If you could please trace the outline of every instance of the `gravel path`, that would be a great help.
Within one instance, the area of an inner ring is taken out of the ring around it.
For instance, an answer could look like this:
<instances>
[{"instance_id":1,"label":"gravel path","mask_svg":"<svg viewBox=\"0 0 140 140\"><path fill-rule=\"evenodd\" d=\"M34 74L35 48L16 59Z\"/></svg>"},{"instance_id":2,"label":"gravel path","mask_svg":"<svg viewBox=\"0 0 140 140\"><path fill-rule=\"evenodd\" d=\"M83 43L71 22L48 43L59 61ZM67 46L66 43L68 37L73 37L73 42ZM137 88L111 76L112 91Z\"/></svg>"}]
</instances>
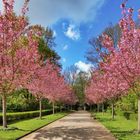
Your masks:
<instances>
[{"instance_id":1,"label":"gravel path","mask_svg":"<svg viewBox=\"0 0 140 140\"><path fill-rule=\"evenodd\" d=\"M80 111L73 113L51 124L21 139L22 140L115 140L115 139L103 125L97 121L92 119L89 112L84 111Z\"/></svg>"}]
</instances>

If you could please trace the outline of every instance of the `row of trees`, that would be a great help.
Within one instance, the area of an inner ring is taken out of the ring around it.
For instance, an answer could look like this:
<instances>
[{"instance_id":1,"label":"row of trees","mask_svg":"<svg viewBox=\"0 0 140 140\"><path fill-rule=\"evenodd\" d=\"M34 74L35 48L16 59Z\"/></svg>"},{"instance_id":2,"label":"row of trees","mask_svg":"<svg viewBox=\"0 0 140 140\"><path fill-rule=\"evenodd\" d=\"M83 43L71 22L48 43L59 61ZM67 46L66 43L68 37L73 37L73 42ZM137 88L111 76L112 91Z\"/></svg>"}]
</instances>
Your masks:
<instances>
[{"instance_id":1,"label":"row of trees","mask_svg":"<svg viewBox=\"0 0 140 140\"><path fill-rule=\"evenodd\" d=\"M3 121L3 127L5 128L7 127L6 112L7 96L11 95L14 91L22 89L26 89L30 92L39 100L40 108L40 119L41 117L41 108L42 110L41 102L43 98L49 99L52 102L60 102L72 104L75 103L75 97L71 89L68 84L66 84L65 80L61 73L60 65L58 61L60 57L50 48L54 45L52 41L52 31L48 29L45 29L37 25L33 26L29 26L28 20L25 15L28 10L28 6L29 0L25 0L21 12L18 16L14 13L14 0L3 0L3 10L0 14L0 94L2 99Z\"/></svg>"},{"instance_id":2,"label":"row of trees","mask_svg":"<svg viewBox=\"0 0 140 140\"><path fill-rule=\"evenodd\" d=\"M116 35L116 37L114 33L108 34L111 33L106 30L104 34L98 38L97 42L99 47L95 48L98 53L98 62L96 70L93 71L91 80L90 80L89 84L86 89L86 100L89 104L96 103L94 104L102 103L108 100L112 100L112 108L114 108L114 102L116 99L129 93L134 93L137 95L138 101L138 130L140 133L140 95L139 91L140 83L140 36L140 30L136 23L133 19L133 9L131 8L127 8L126 5L127 1L126 1L121 5L122 11L122 18L117 26L118 30L117 29ZM139 19L140 17L140 10L139 12ZM115 36L110 36L113 34ZM133 92L129 91L133 90Z\"/></svg>"},{"instance_id":3,"label":"row of trees","mask_svg":"<svg viewBox=\"0 0 140 140\"><path fill-rule=\"evenodd\" d=\"M66 81L71 87L77 99L77 102L75 108L77 110L79 108L83 109L82 108L86 109L85 106L85 88L89 80L90 76L90 72L86 73L88 72L80 71L79 68L74 65L71 66L66 68L64 72L64 76L66 80Z\"/></svg>"}]
</instances>

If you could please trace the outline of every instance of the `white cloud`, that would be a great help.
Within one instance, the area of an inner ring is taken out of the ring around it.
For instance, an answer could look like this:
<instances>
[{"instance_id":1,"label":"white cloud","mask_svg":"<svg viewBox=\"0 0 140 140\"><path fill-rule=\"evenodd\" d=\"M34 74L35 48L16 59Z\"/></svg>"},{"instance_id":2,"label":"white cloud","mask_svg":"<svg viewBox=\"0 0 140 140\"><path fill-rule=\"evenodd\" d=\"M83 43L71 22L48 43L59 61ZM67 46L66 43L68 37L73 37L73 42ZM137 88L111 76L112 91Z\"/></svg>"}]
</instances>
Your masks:
<instances>
[{"instance_id":1,"label":"white cloud","mask_svg":"<svg viewBox=\"0 0 140 140\"><path fill-rule=\"evenodd\" d=\"M64 58L61 60L65 63L66 62L66 58Z\"/></svg>"},{"instance_id":2,"label":"white cloud","mask_svg":"<svg viewBox=\"0 0 140 140\"><path fill-rule=\"evenodd\" d=\"M63 50L67 50L68 49L68 45L64 45Z\"/></svg>"},{"instance_id":3,"label":"white cloud","mask_svg":"<svg viewBox=\"0 0 140 140\"><path fill-rule=\"evenodd\" d=\"M41 24L44 26L52 25L61 19L69 19L77 23L92 21L94 20L97 15L99 10L103 5L105 1L105 0L66 0L30 0L29 13L30 22L34 24ZM15 8L18 9L20 8L23 3L23 0L15 0L16 2ZM0 8L1 6L2 0L0 0Z\"/></svg>"},{"instance_id":4,"label":"white cloud","mask_svg":"<svg viewBox=\"0 0 140 140\"><path fill-rule=\"evenodd\" d=\"M69 38L73 40L79 40L80 38L80 32L78 28L76 28L76 26L72 24L70 24L67 29L66 32L63 33Z\"/></svg>"},{"instance_id":5,"label":"white cloud","mask_svg":"<svg viewBox=\"0 0 140 140\"><path fill-rule=\"evenodd\" d=\"M76 63L75 62L75 66L81 71L88 73L91 69L93 66L92 64L87 64L81 61L80 61Z\"/></svg>"}]
</instances>

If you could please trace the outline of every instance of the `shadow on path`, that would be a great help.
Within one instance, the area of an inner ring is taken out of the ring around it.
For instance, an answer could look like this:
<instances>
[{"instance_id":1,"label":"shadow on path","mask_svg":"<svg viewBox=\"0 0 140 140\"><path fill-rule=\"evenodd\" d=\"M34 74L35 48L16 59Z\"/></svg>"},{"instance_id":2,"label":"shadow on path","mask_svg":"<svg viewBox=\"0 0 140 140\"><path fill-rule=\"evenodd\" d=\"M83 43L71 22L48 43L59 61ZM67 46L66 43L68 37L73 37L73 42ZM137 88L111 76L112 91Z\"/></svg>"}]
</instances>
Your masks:
<instances>
[{"instance_id":1,"label":"shadow on path","mask_svg":"<svg viewBox=\"0 0 140 140\"><path fill-rule=\"evenodd\" d=\"M100 123L95 120L93 120L88 112L84 111L79 111L75 113L73 113L49 125L29 135L22 139L20 140L115 140L115 139Z\"/></svg>"},{"instance_id":2,"label":"shadow on path","mask_svg":"<svg viewBox=\"0 0 140 140\"><path fill-rule=\"evenodd\" d=\"M77 128L61 127L57 127L46 131L47 130L42 130L38 131L38 133L34 138L34 139L39 140L43 139L50 140L55 140L59 139L64 140L106 140L104 139L108 140L112 140L114 139L109 139L108 136L109 134L102 130L103 131L97 130L95 130L95 129L91 127L85 128ZM43 132L43 136L42 134Z\"/></svg>"}]
</instances>

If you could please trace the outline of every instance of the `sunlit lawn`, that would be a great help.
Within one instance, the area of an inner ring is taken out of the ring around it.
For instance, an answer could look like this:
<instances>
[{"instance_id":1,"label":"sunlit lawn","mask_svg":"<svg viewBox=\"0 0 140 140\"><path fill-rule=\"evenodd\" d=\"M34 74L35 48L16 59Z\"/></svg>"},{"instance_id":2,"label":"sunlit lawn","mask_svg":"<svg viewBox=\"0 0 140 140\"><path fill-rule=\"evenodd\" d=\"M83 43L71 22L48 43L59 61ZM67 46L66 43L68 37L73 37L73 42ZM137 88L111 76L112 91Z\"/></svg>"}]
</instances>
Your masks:
<instances>
[{"instance_id":1,"label":"sunlit lawn","mask_svg":"<svg viewBox=\"0 0 140 140\"><path fill-rule=\"evenodd\" d=\"M96 116L97 119L107 128L114 134L114 136L120 140L140 140L140 135L136 134L137 125L137 121L133 120L127 120L122 116L116 116L115 120L113 120L111 119L111 115L108 113L104 113L104 115L101 113L97 113Z\"/></svg>"},{"instance_id":2,"label":"sunlit lawn","mask_svg":"<svg viewBox=\"0 0 140 140\"><path fill-rule=\"evenodd\" d=\"M14 140L20 137L21 136L26 134L42 126L47 125L47 124L56 120L68 114L66 113L58 113L54 115L51 115L43 116L43 119L41 120L37 118L28 120L26 120L14 123L9 125L9 127L15 127L19 129L16 130L0 131L0 140Z\"/></svg>"}]
</instances>

